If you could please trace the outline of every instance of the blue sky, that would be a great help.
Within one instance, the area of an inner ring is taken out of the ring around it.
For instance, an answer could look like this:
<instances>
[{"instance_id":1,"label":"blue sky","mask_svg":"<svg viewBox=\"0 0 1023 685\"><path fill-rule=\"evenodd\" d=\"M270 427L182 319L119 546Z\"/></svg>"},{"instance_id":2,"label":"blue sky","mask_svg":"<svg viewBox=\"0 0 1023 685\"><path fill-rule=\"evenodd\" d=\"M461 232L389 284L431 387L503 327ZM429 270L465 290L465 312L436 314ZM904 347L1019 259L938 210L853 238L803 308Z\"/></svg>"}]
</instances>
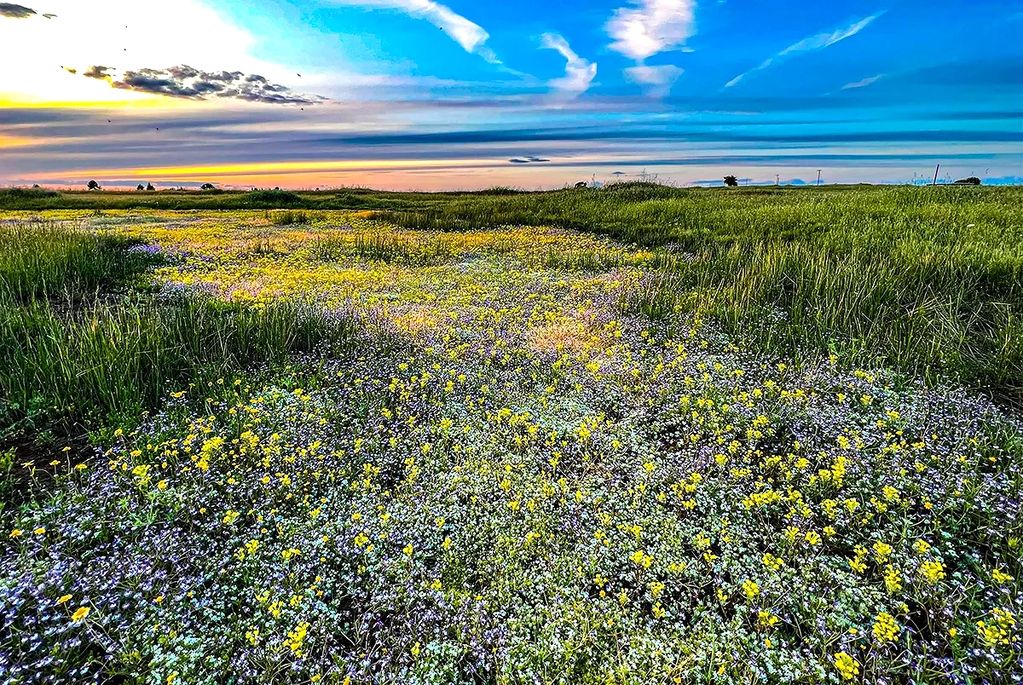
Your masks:
<instances>
[{"instance_id":1,"label":"blue sky","mask_svg":"<svg viewBox=\"0 0 1023 685\"><path fill-rule=\"evenodd\" d=\"M1023 178L1023 3L1013 1L772 3L748 0L639 0L473 3L456 0L259 0L81 3L76 0L26 0L0 4L0 62L19 65L0 76L0 182L76 185L93 177L115 186L149 180L165 186L212 181L227 185L301 187L355 185L391 188L555 187L578 180L649 177L680 184L717 180L727 172L758 182L814 179L820 168L826 181L910 182L930 176L940 161L943 178L973 175L1000 181Z\"/></svg>"}]
</instances>

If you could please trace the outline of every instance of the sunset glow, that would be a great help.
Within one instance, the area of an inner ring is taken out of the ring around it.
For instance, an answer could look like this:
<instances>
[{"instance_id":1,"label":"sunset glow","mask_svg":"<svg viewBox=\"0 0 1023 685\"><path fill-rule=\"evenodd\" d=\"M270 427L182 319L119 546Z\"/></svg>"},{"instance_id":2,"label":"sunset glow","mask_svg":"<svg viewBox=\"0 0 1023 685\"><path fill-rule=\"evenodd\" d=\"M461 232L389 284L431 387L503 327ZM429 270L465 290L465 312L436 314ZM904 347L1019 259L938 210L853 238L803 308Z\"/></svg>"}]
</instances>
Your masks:
<instances>
[{"instance_id":1,"label":"sunset glow","mask_svg":"<svg viewBox=\"0 0 1023 685\"><path fill-rule=\"evenodd\" d=\"M279 0L140 4L121 0L92 5L71 0L50 0L0 14L0 58L6 66L0 80L0 183L76 187L95 177L107 186L133 186L139 181L178 185L211 182L232 186L314 187L347 184L396 188L558 187L581 179L610 180L649 177L677 184L713 182L730 172L751 183L814 182L819 168L825 182L910 182L928 178L938 163L949 177L975 175L999 183L1023 178L1023 11L996 0L973 3L968 13L949 0L929 4L926 13L910 4L837 2L816 7L772 6L749 2L571 2L530 7L403 0Z\"/></svg>"}]
</instances>

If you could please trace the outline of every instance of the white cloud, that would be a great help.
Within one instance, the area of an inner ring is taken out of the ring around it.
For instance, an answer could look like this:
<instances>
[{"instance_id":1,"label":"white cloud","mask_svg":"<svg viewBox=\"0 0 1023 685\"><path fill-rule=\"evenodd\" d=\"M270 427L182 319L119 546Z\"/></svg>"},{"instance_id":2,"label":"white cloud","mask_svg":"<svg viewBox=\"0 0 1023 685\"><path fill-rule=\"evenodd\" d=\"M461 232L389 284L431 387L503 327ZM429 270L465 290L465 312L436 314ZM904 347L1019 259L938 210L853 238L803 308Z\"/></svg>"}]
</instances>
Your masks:
<instances>
[{"instance_id":1,"label":"white cloud","mask_svg":"<svg viewBox=\"0 0 1023 685\"><path fill-rule=\"evenodd\" d=\"M848 26L842 27L829 32L820 33L803 39L789 46L777 54L764 60L761 64L746 72L737 76L726 84L725 88L733 87L754 73L764 70L781 61L791 56L826 48L839 42L856 35L884 13L880 12L864 18Z\"/></svg>"},{"instance_id":2,"label":"white cloud","mask_svg":"<svg viewBox=\"0 0 1023 685\"><path fill-rule=\"evenodd\" d=\"M597 74L597 65L577 55L571 48L569 44L561 35L553 33L544 33L541 39L543 47L557 51L566 59L565 75L550 82L551 87L564 94L574 96L579 95L586 91Z\"/></svg>"},{"instance_id":3,"label":"white cloud","mask_svg":"<svg viewBox=\"0 0 1023 685\"><path fill-rule=\"evenodd\" d=\"M647 93L656 97L664 97L669 93L673 84L683 74L683 69L673 65L654 66L638 65L624 70L627 78L634 82L648 87Z\"/></svg>"},{"instance_id":4,"label":"white cloud","mask_svg":"<svg viewBox=\"0 0 1023 685\"><path fill-rule=\"evenodd\" d=\"M683 47L685 42L695 32L695 16L696 0L632 0L633 7L617 8L605 27L613 41L610 48L639 62L661 52Z\"/></svg>"},{"instance_id":5,"label":"white cloud","mask_svg":"<svg viewBox=\"0 0 1023 685\"><path fill-rule=\"evenodd\" d=\"M887 74L879 74L874 76L865 78L858 81L851 82L846 84L842 87L842 90L848 90L857 89L869 86L884 78Z\"/></svg>"},{"instance_id":6,"label":"white cloud","mask_svg":"<svg viewBox=\"0 0 1023 685\"><path fill-rule=\"evenodd\" d=\"M427 21L446 33L467 52L476 54L493 63L499 63L498 59L491 49L485 45L489 37L488 32L477 24L452 10L448 7L433 0L330 0L333 4L365 7L367 8L396 10Z\"/></svg>"}]
</instances>

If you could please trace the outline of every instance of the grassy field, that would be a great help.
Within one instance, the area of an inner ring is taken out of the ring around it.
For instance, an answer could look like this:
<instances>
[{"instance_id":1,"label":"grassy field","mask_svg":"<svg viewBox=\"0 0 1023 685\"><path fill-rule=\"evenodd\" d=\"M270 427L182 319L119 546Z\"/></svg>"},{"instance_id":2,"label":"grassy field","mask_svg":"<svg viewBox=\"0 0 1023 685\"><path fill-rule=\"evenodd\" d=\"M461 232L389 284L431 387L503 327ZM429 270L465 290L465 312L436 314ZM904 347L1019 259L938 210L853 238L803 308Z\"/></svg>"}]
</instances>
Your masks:
<instances>
[{"instance_id":1,"label":"grassy field","mask_svg":"<svg viewBox=\"0 0 1023 685\"><path fill-rule=\"evenodd\" d=\"M596 190L425 195L350 190L327 193L0 193L0 532L0 670L11 683L76 682L185 683L678 683L1013 682L1023 651L1021 592L1023 521L1022 191L1018 189L894 188L687 190L632 184Z\"/></svg>"},{"instance_id":2,"label":"grassy field","mask_svg":"<svg viewBox=\"0 0 1023 685\"><path fill-rule=\"evenodd\" d=\"M1023 246L1023 188L885 187L682 189L635 183L604 188L531 193L502 190L467 194L386 193L359 189L298 194L276 191L205 193L83 193L0 195L0 208L64 208L265 209L288 206L294 210L270 212L279 222L303 217L304 208L372 210L378 219L410 229L430 231L476 230L500 226L549 226L604 234L624 243L657 250L656 268L637 304L657 317L681 310L712 317L739 342L782 356L837 354L854 363L884 365L935 381L946 378L1019 404L1023 396ZM572 252L579 268L585 265L600 257Z\"/></svg>"},{"instance_id":3,"label":"grassy field","mask_svg":"<svg viewBox=\"0 0 1023 685\"><path fill-rule=\"evenodd\" d=\"M93 430L138 420L144 411L156 408L174 383L219 376L260 363L269 364L285 360L290 353L312 350L322 344L347 340L353 324L337 314L328 317L314 307L293 301L252 308L189 292L149 293L141 274L162 261L162 257L130 236L84 230L74 223L36 221L16 221L0 229L6 247L0 253L0 445L6 447L5 470L22 456L37 456L58 442L82 441ZM16 483L0 480L0 495ZM26 462L29 472L46 465ZM19 485L27 483L24 477L13 480Z\"/></svg>"}]
</instances>

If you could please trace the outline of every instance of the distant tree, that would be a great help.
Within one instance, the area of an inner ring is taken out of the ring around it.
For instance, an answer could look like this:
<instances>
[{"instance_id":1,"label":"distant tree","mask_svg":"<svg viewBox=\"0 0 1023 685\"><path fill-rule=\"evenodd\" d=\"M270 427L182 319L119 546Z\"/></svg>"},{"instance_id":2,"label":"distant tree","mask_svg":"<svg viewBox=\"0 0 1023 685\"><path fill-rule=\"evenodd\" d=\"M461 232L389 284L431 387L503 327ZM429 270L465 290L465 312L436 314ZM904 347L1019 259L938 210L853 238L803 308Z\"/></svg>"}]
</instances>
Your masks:
<instances>
[{"instance_id":1,"label":"distant tree","mask_svg":"<svg viewBox=\"0 0 1023 685\"><path fill-rule=\"evenodd\" d=\"M723 178L726 187L735 187L739 185L738 180L735 175L728 175Z\"/></svg>"},{"instance_id":2,"label":"distant tree","mask_svg":"<svg viewBox=\"0 0 1023 685\"><path fill-rule=\"evenodd\" d=\"M155 187L151 184L153 183L147 183L146 190L147 191L155 191Z\"/></svg>"},{"instance_id":3,"label":"distant tree","mask_svg":"<svg viewBox=\"0 0 1023 685\"><path fill-rule=\"evenodd\" d=\"M977 177L967 177L969 178L960 179L955 181L955 185L981 185L981 179Z\"/></svg>"},{"instance_id":4,"label":"distant tree","mask_svg":"<svg viewBox=\"0 0 1023 685\"><path fill-rule=\"evenodd\" d=\"M139 191L144 191L145 189L145 187L142 183L138 184L136 190Z\"/></svg>"},{"instance_id":5,"label":"distant tree","mask_svg":"<svg viewBox=\"0 0 1023 685\"><path fill-rule=\"evenodd\" d=\"M217 188L211 183L204 183L200 186L200 190L205 191L209 191L214 190Z\"/></svg>"},{"instance_id":6,"label":"distant tree","mask_svg":"<svg viewBox=\"0 0 1023 685\"><path fill-rule=\"evenodd\" d=\"M88 190L92 191L97 190L101 190L101 188L97 181L93 180L90 180L87 185Z\"/></svg>"}]
</instances>

